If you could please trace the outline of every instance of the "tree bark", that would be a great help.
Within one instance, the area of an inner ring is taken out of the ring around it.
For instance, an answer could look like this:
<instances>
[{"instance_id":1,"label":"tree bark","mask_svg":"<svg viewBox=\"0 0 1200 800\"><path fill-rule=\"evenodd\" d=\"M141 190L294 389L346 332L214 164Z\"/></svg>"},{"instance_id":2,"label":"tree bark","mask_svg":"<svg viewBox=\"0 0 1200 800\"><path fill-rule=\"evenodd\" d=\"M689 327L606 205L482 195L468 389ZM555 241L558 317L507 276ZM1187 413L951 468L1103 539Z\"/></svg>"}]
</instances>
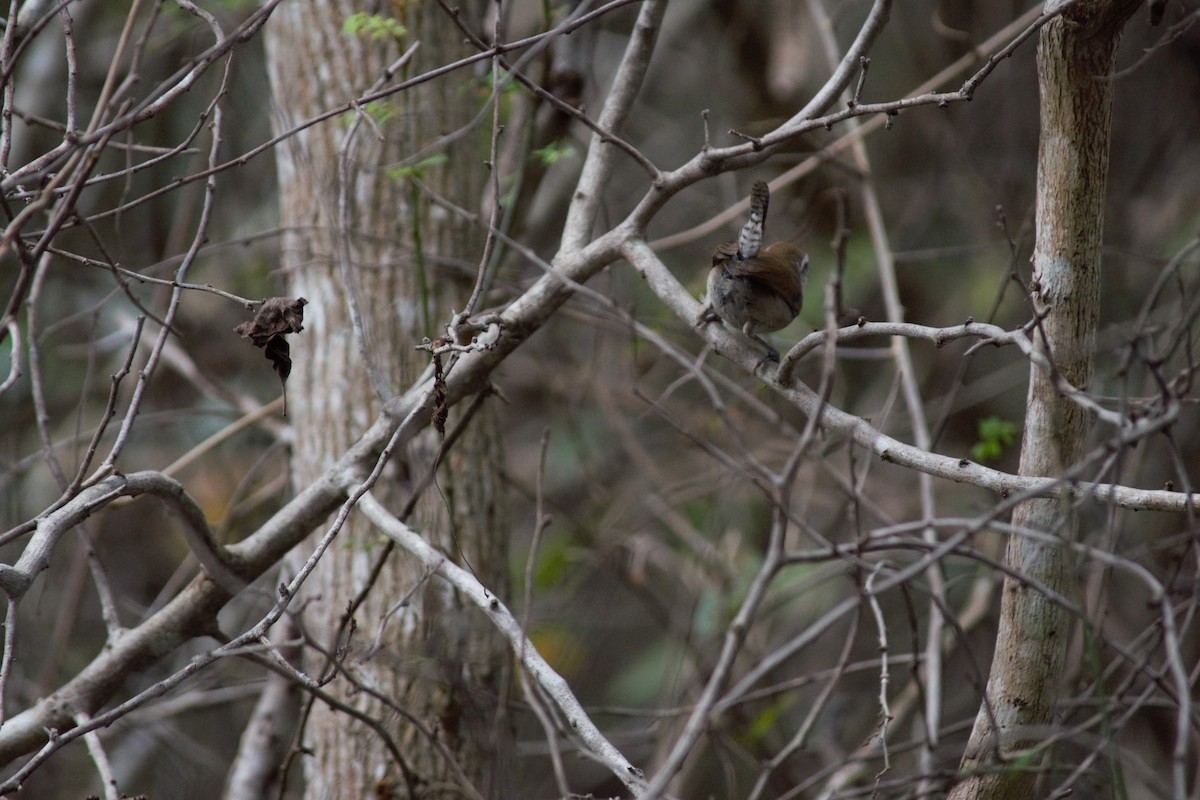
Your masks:
<instances>
[{"instance_id":1,"label":"tree bark","mask_svg":"<svg viewBox=\"0 0 1200 800\"><path fill-rule=\"evenodd\" d=\"M1111 73L1122 26L1139 3L1128 0L1114 3L1096 1L1077 4L1041 29L1038 56L1041 128L1038 162L1036 234L1031 287L1035 309L1044 316L1039 331L1039 348L1069 383L1084 389L1092 378L1095 334L1099 310L1101 254L1112 101ZM1003 584L999 630L984 704L977 716L960 768L968 776L952 790L951 798L1025 799L1031 796L1041 754L1020 763L1012 759L1046 738L1054 717L1070 626L1068 613L1029 582L1008 575ZM1061 475L1082 457L1089 423L1086 411L1056 391L1050 377L1034 365L1031 369L1019 474L1027 476ZM1077 536L1075 505L1068 500L1036 499L1021 503L1013 513L1013 528L1052 534L1062 542L1049 544L1015 534L1009 539L1005 560L1013 572L1069 597L1070 552L1064 545Z\"/></svg>"},{"instance_id":2,"label":"tree bark","mask_svg":"<svg viewBox=\"0 0 1200 800\"><path fill-rule=\"evenodd\" d=\"M465 89L470 76L428 82L362 110L376 121L354 126L353 114L300 131L276 148L283 230L283 264L291 295L306 297L305 331L291 340L294 369L288 384L288 414L294 430L292 476L295 487L307 486L357 439L379 413L379 392L413 384L429 360L413 346L445 324L451 308L462 308L469 290L435 266L448 260L477 261L482 236L460 219L430 212L429 202L404 178L385 171L442 135L458 130L477 110L477 95ZM382 724L395 749L374 729L317 701L304 731L308 798L426 796L431 786L460 787L469 779L486 797L507 736L496 737L505 654L483 622L440 582L428 581L416 562L397 552L381 560L383 538L354 514L298 598L308 635L329 654L349 643L339 676L324 689ZM280 5L266 31L275 127L281 132L364 93L412 42L421 41L406 75L461 57L462 36L434 3L404 3L406 36L357 36L342 31L348 17L363 9L350 0L308 0ZM507 570L498 494L493 485L499 444L496 425L484 413L459 441L434 490L427 493L409 522L452 558L462 555L488 587L502 592ZM467 208L477 207L485 175L476 137L464 136L437 149L450 159L420 176L425 186ZM432 462L440 441L432 430L392 463L373 493L396 513ZM366 597L353 612L359 632L338 638L338 624L359 595ZM366 347L355 334L351 312L354 288ZM330 669L323 656L308 660L309 673ZM364 352L377 373L373 382L364 363ZM474 21L476 8L463 7L464 19ZM392 607L412 592L402 609Z\"/></svg>"}]
</instances>

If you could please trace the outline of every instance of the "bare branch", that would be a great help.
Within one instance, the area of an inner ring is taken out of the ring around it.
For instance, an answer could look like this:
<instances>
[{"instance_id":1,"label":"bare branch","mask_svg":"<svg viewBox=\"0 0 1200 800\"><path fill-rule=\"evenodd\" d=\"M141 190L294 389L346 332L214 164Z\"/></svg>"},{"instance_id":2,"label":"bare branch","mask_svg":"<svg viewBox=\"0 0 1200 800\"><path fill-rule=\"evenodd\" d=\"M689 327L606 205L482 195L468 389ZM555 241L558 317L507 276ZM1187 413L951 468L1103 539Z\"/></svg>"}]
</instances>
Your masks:
<instances>
[{"instance_id":1,"label":"bare branch","mask_svg":"<svg viewBox=\"0 0 1200 800\"><path fill-rule=\"evenodd\" d=\"M648 0L642 5L630 39L597 123L603 129L619 132L641 87L666 9L666 0ZM598 133L594 133L583 168L570 204L560 246L562 252L569 253L579 250L589 239L598 214L602 191L612 173L614 150Z\"/></svg>"},{"instance_id":2,"label":"bare branch","mask_svg":"<svg viewBox=\"0 0 1200 800\"><path fill-rule=\"evenodd\" d=\"M406 550L419 558L425 565L467 597L485 613L499 632L508 640L513 652L521 661L522 665L559 708L569 726L578 736L590 755L605 765L626 787L642 796L645 785L641 771L632 765L604 736L591 720L572 692L568 684L545 661L525 635L518 622L505 605L470 573L447 560L414 531L395 517L369 493L364 495L359 505L363 512L382 532Z\"/></svg>"}]
</instances>

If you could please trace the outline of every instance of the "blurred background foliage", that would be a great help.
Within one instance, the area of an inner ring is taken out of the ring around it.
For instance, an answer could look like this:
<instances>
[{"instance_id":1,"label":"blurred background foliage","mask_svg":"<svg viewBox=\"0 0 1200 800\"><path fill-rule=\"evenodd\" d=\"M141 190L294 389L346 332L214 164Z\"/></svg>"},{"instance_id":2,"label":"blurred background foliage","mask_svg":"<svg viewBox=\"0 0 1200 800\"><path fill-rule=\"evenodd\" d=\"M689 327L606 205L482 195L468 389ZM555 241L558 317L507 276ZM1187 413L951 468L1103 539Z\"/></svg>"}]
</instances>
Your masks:
<instances>
[{"instance_id":1,"label":"blurred background foliage","mask_svg":"<svg viewBox=\"0 0 1200 800\"><path fill-rule=\"evenodd\" d=\"M752 456L777 469L789 455L805 420L756 382L710 353L705 362L722 384L730 426L718 419L705 393L610 308L580 297L508 360L500 375L513 525L512 586L532 577L531 638L634 761L651 763L681 719L756 568L770 523L770 507L737 465ZM1014 328L1030 318L1012 269L1028 281L1038 128L1035 38L1002 63L968 103L907 111L867 137L870 176L840 152L773 197L768 235L796 240L813 254L808 300L798 322L772 338L784 346L821 325L821 298L834 263L839 197L847 204L845 301L869 321L886 317L860 199L868 177L881 200L907 320L937 327L974 319ZM1140 13L1125 31L1114 113L1099 351L1093 393L1114 398L1148 391L1146 373L1122 370L1133 321L1161 269L1200 229L1200 30L1164 42ZM761 133L796 111L828 74L805 4L782 0L674 3L626 137L665 169L679 165L706 142L729 143L729 130ZM840 660L847 665L808 745L778 770L778 793L823 777L878 729L878 645L870 624L851 615L769 677L777 689L729 710L728 729L714 733L712 755L690 765L689 791L736 797L796 728ZM249 312L218 295L188 292L164 368L153 381L121 469L164 469L251 409L278 397L279 383L262 356L232 333ZM69 473L78 463L128 349L136 310L106 270L60 258L47 274L35 320L49 435ZM164 704L136 713L107 734L124 783L154 797L216 797L261 675L249 666L226 659ZM168 279L192 236L202 183L171 184L205 167L203 134L188 152L86 191L80 205L93 223L61 232L56 247ZM1014 350L913 344L913 356L938 451L1015 472L1028 367ZM917 0L898 5L872 56L863 101L901 98L960 58L968 64L941 85L955 88L982 63L979 44L1027 10L1027 2ZM274 160L265 152L220 172L212 231L188 279L247 297L269 297L280 290ZM20 709L76 673L105 644L81 541L62 549L22 610L26 629L46 636L15 665L8 703ZM833 441L802 467L797 513L809 530L835 542L854 541L872 527L919 518L915 475ZM279 420L240 431L176 472L224 541L237 541L288 498L285 425ZM95 554L110 571L124 624L133 625L157 608L194 573L173 518L144 498L92 520ZM786 147L759 168L698 183L667 204L649 233L676 241L658 252L684 282L700 294L712 246L736 234L737 221L710 233L680 236L743 198L753 178L774 178L846 134L842 125ZM0 398L0 494L6 530L36 515L59 494L43 457L28 376ZM501 174L502 192L523 204L510 235L550 259L589 132L565 123L560 137L537 144L540 178L519 187L517 174ZM743 669L850 593L865 576L837 562L792 566L777 583L744 655ZM37 36L13 77L18 111L11 164L23 164L58 141L66 81L61 35ZM908 442L912 435L885 340L844 350L830 401ZM1118 538L1177 586L1193 581L1196 567L1179 563L1191 531L1182 517L1086 509L1092 545ZM221 154L233 160L270 139L268 89L258 37L235 51ZM944 767L953 768L979 702L978 677L987 669L993 608L965 636L946 664ZM221 79L216 69L162 113L142 123L99 162L99 175L189 139ZM1200 477L1200 438L1191 406L1169 445L1157 439L1126 455L1116 478L1136 486L1194 485ZM183 66L209 39L200 22L167 4L145 3L139 22L156 15L138 78L148 87ZM599 109L635 12L630 8L607 14L572 41L584 109ZM97 95L127 10L126 3L74 4L82 109ZM592 286L691 354L703 349L687 322L672 317L627 266L615 265ZM929 598L914 589L885 596L897 687L904 683L921 640ZM1097 609L1110 636L1133 639L1146 623L1141 591L1112 576ZM91 787L84 749L76 745L30 782L29 797L75 796ZM1155 738L1170 721L1146 712L1125 730L1151 734L1130 764L1126 787L1153 786L1167 745ZM542 733L528 715L517 715L529 796L550 796ZM623 159L611 184L603 226L620 220L647 189L644 172ZM974 561L947 560L948 607L963 610L989 571ZM936 482L938 513L965 517L989 507L995 498L968 486ZM501 305L541 271L512 251L484 306ZM1110 656L1082 638L1074 647L1072 680L1090 684ZM1179 271L1173 298L1153 319L1169 321L1196 289L1195 255ZM855 32L867 3L830 4L842 45ZM239 599L220 618L227 632L251 620L262 600ZM515 3L510 36L532 33L540 23L532 4ZM552 519L535 553L529 550L539 490ZM254 5L234 0L207 5L230 27ZM188 659L186 651L148 669L137 684L148 685ZM165 288L133 285L144 307L163 309ZM571 765L596 777L595 793L616 792L594 765ZM1164 26L1195 12L1188 3L1175 3ZM998 534L974 542L997 557L1003 541ZM449 79L488 98L475 75ZM17 274L11 263L0 274L5 298ZM543 431L548 434L543 485L537 485ZM798 374L815 382L819 366L810 359ZM472 265L479 253L442 254Z\"/></svg>"}]
</instances>

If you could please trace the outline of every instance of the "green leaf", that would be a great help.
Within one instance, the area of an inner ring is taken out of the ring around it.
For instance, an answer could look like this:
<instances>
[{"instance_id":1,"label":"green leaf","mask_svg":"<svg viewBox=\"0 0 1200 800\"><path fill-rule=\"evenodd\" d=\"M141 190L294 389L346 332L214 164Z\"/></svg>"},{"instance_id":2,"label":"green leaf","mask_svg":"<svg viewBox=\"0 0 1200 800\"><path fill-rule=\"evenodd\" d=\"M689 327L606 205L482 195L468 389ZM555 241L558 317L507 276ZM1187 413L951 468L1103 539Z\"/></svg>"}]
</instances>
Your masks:
<instances>
[{"instance_id":1,"label":"green leaf","mask_svg":"<svg viewBox=\"0 0 1200 800\"><path fill-rule=\"evenodd\" d=\"M680 644L664 637L631 655L625 654L625 664L605 689L605 697L609 702L635 705L652 703L660 696L665 681L677 671L682 652Z\"/></svg>"},{"instance_id":2,"label":"green leaf","mask_svg":"<svg viewBox=\"0 0 1200 800\"><path fill-rule=\"evenodd\" d=\"M745 744L756 744L760 742L778 726L780 718L787 706L782 700L778 700L761 710L750 722L749 726L739 738Z\"/></svg>"},{"instance_id":3,"label":"green leaf","mask_svg":"<svg viewBox=\"0 0 1200 800\"><path fill-rule=\"evenodd\" d=\"M390 179L399 180L411 178L421 179L428 168L446 163L450 160L445 153L437 153L411 165L389 168L385 173Z\"/></svg>"},{"instance_id":4,"label":"green leaf","mask_svg":"<svg viewBox=\"0 0 1200 800\"><path fill-rule=\"evenodd\" d=\"M542 148L534 150L532 154L535 158L539 159L544 165L549 166L554 164L560 159L574 155L575 151L571 145L560 142L553 142Z\"/></svg>"},{"instance_id":5,"label":"green leaf","mask_svg":"<svg viewBox=\"0 0 1200 800\"><path fill-rule=\"evenodd\" d=\"M405 27L396 19L378 14L369 14L365 12L355 12L348 17L343 24L343 32L348 35L376 40L388 38L399 40L403 38L407 32Z\"/></svg>"},{"instance_id":6,"label":"green leaf","mask_svg":"<svg viewBox=\"0 0 1200 800\"><path fill-rule=\"evenodd\" d=\"M971 450L972 458L980 463L999 458L1007 447L1013 445L1016 440L1017 426L1014 422L993 415L979 420L977 424L978 440Z\"/></svg>"},{"instance_id":7,"label":"green leaf","mask_svg":"<svg viewBox=\"0 0 1200 800\"><path fill-rule=\"evenodd\" d=\"M376 123L381 125L394 118L398 117L401 112L401 105L392 99L379 99L358 107L367 113ZM354 112L348 112L346 118L351 120Z\"/></svg>"},{"instance_id":8,"label":"green leaf","mask_svg":"<svg viewBox=\"0 0 1200 800\"><path fill-rule=\"evenodd\" d=\"M572 564L572 559L570 554L572 543L564 537L550 538L544 543L535 566L533 577L534 588L538 593L546 592L560 585L565 579L568 571Z\"/></svg>"}]
</instances>

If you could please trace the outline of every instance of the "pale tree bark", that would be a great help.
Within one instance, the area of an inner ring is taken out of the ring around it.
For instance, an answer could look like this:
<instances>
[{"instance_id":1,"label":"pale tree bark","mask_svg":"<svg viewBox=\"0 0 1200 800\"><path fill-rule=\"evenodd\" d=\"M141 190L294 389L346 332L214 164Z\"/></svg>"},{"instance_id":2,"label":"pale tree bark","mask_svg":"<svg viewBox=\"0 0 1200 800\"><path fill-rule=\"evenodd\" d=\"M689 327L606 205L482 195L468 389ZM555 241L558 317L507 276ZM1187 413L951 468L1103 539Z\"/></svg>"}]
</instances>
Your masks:
<instances>
[{"instance_id":1,"label":"pale tree bark","mask_svg":"<svg viewBox=\"0 0 1200 800\"><path fill-rule=\"evenodd\" d=\"M451 308L462 308L470 291L437 265L478 261L482 236L463 221L436 210L402 173L385 171L445 134L455 132L478 111L478 93L469 91L470 73L428 82L361 109L373 121L346 116L307 128L276 147L288 294L307 298L304 333L291 338L294 370L288 384L288 413L294 433L292 478L295 487L306 487L348 449L380 413L380 395L412 385L430 360L413 346L447 322ZM487 796L507 736L497 736L506 661L485 621L441 582L429 581L421 565L398 551L383 559L384 539L356 514L328 551L299 599L307 634L329 654L349 643L340 674L324 690L384 725L382 732L317 701L304 730L308 798L422 796L433 787L457 786L453 796L470 796L468 782ZM380 7L346 0L308 0L280 5L266 30L275 126L280 132L392 82L382 76L407 47L420 44L393 81L463 56L462 35L434 2L394 5L408 34L373 36L342 32L354 12L375 13ZM452 559L464 558L487 586L501 592L505 583L503 515L498 513L496 427L481 413L439 474L437 489L428 492L408 521ZM463 206L477 208L485 175L478 137L468 134L430 150L448 155L447 166L432 165L420 175L425 186ZM430 430L396 457L373 494L397 514L433 461L440 439ZM349 605L361 597L355 633L337 632ZM305 666L312 672L331 668L311 651ZM356 303L366 344L356 334L352 308Z\"/></svg>"},{"instance_id":2,"label":"pale tree bark","mask_svg":"<svg viewBox=\"0 0 1200 800\"><path fill-rule=\"evenodd\" d=\"M1099 305L1104 200L1109 157L1113 67L1121 29L1139 3L1133 0L1111 3L1099 0L1077 3L1041 30L1038 54L1041 129L1038 162L1036 233L1031 289L1035 309L1044 316L1037 334L1038 348L1071 385L1085 389L1091 380ZM1042 591L1042 587L1070 597L1071 560L1066 545L1077 536L1076 506L1069 498L1025 500L1013 512L1013 529L1050 533L1062 543L1048 543L1016 534L1009 539L1005 558L1012 571L1003 583L1000 625L984 704L978 715L960 768L969 776L954 788L950 798L1022 799L1031 797L1041 753L1026 751L1045 739L1053 723L1071 621L1065 609ZM1054 389L1052 377L1036 366L1031 368L1019 474L1027 476L1063 476L1083 455L1089 422L1086 410Z\"/></svg>"}]
</instances>

